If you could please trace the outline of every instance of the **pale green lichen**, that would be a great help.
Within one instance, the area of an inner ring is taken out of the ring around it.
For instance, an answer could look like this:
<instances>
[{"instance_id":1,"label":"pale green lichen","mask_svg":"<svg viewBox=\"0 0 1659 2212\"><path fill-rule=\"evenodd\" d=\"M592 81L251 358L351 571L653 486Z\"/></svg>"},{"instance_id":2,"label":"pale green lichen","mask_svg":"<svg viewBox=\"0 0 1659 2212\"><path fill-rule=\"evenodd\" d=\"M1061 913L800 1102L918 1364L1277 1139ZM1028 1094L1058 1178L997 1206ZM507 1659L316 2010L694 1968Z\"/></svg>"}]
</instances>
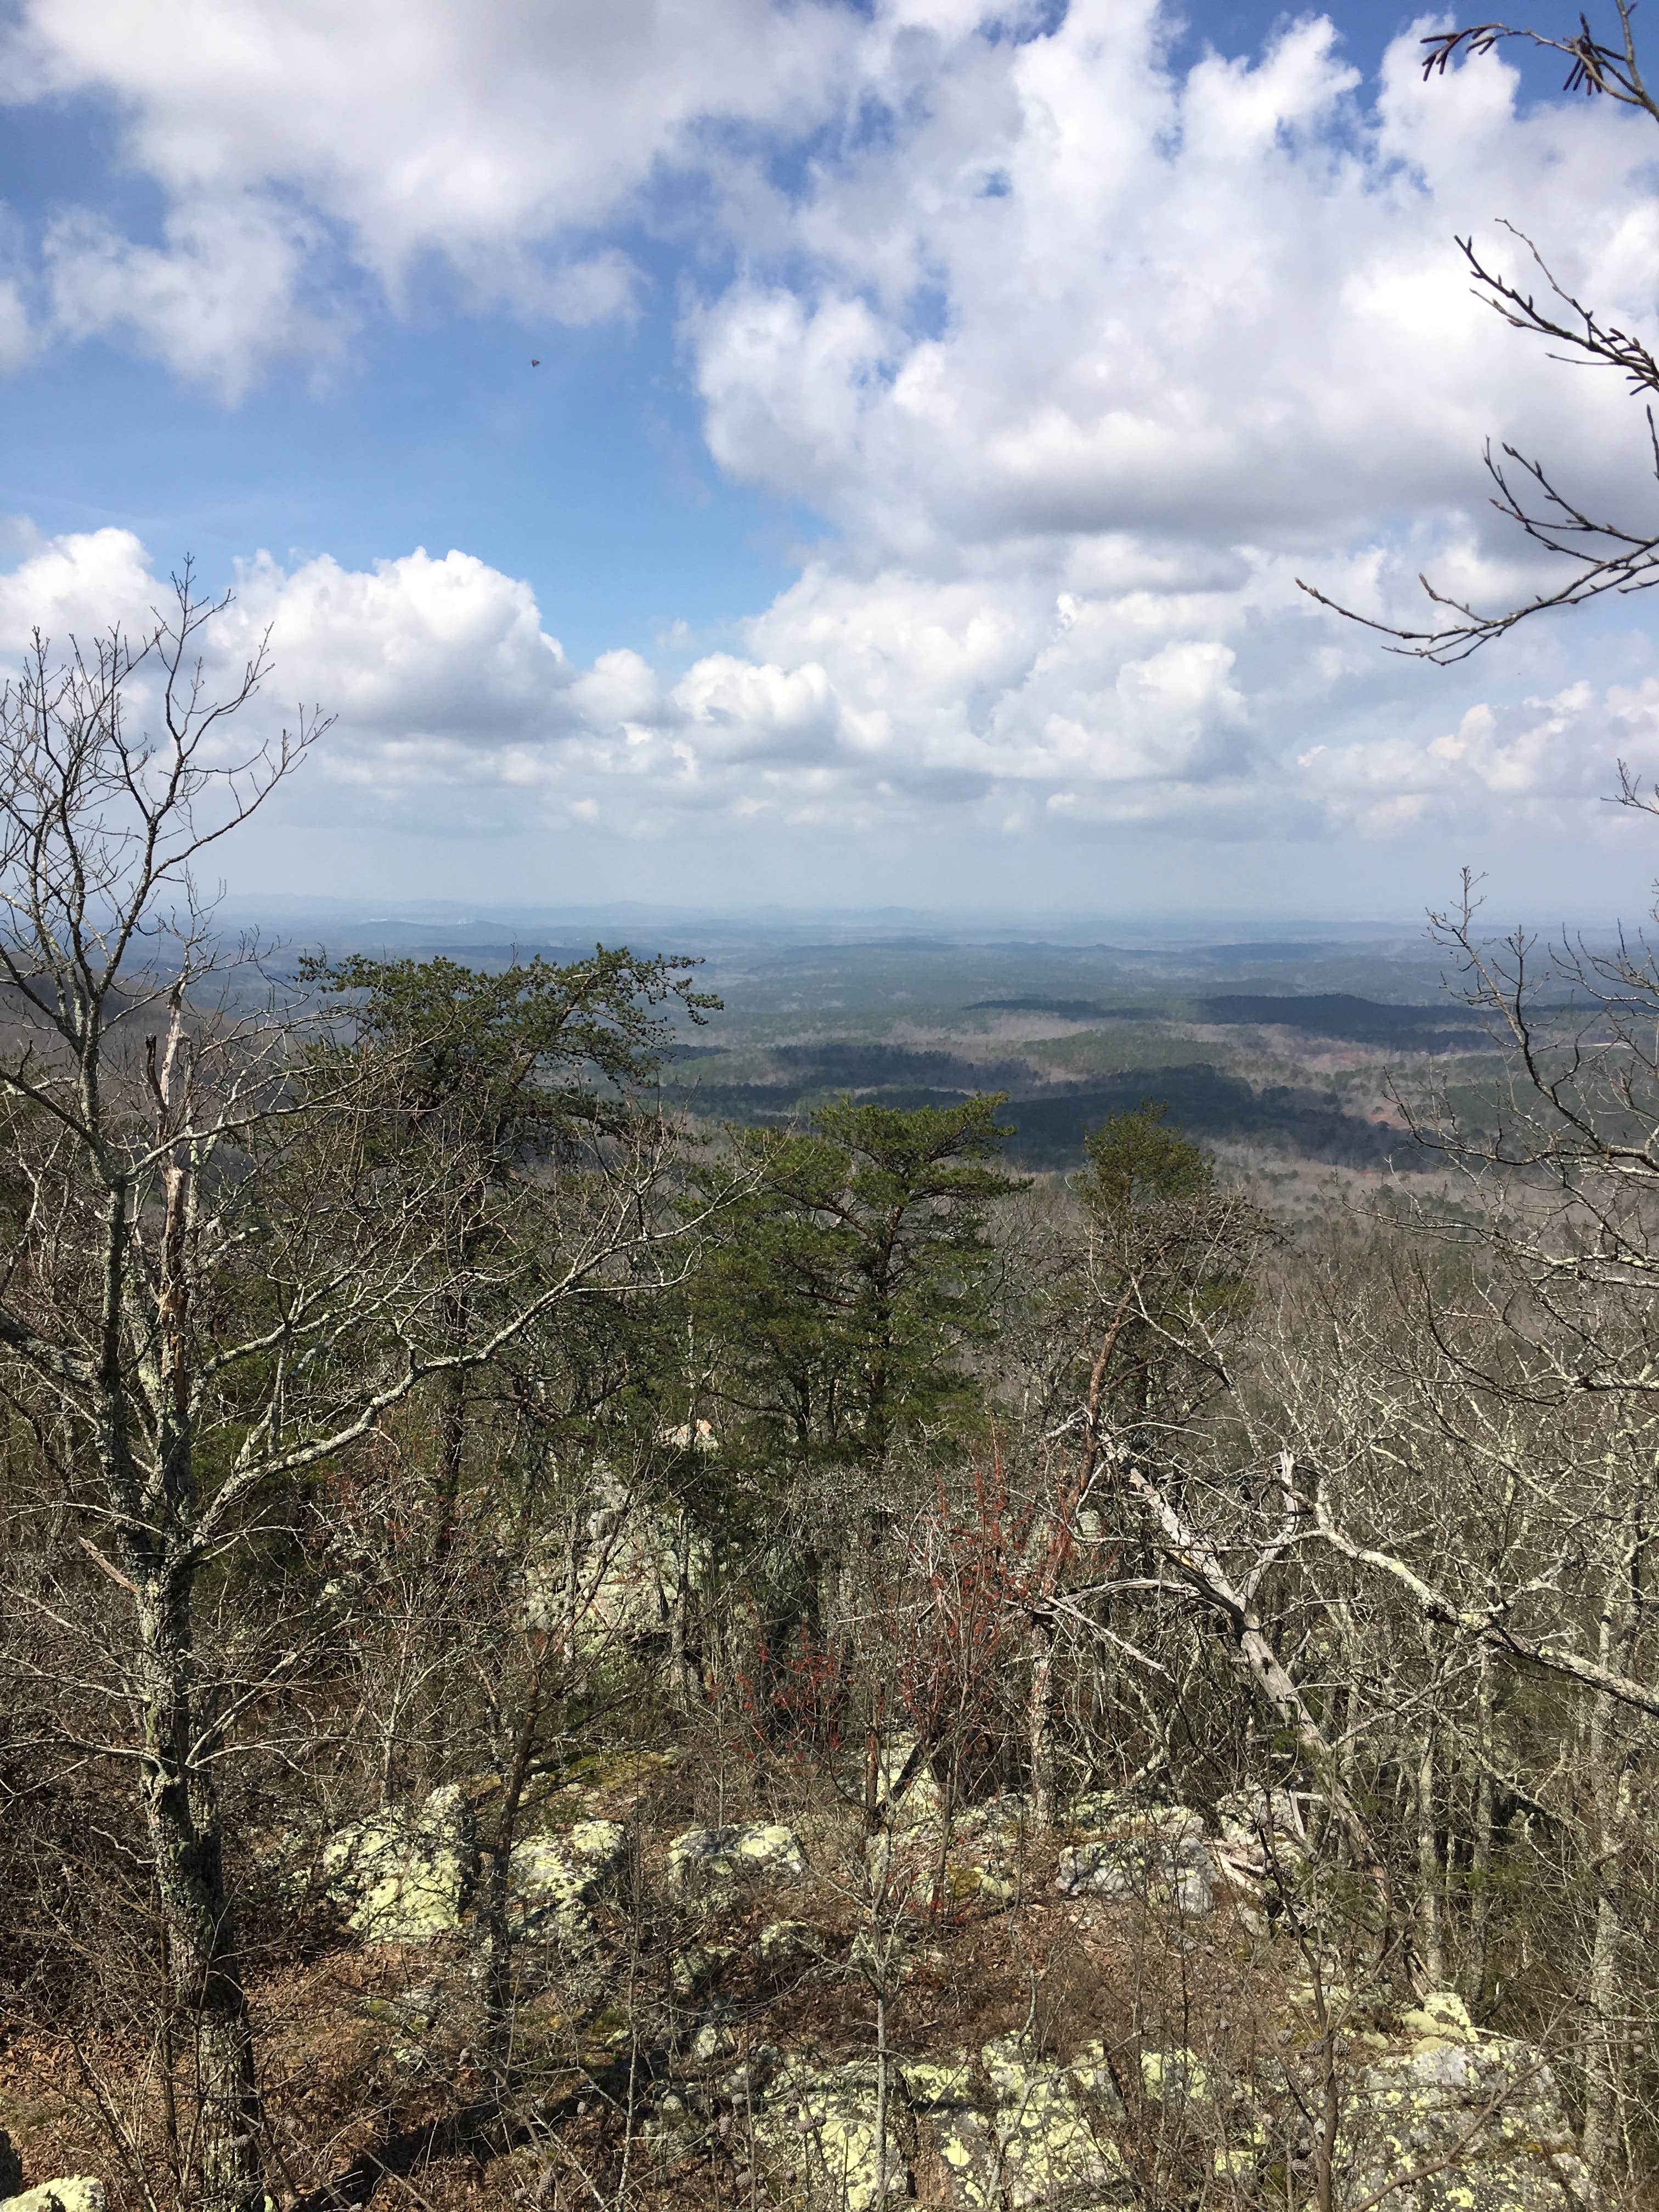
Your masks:
<instances>
[{"instance_id":1,"label":"pale green lichen","mask_svg":"<svg viewBox=\"0 0 1659 2212\"><path fill-rule=\"evenodd\" d=\"M703 1898L718 1905L732 1902L741 1892L796 1883L805 1875L805 1859L794 1831L779 1825L751 1825L687 1831L672 1839L669 1858L671 1875L684 1894Z\"/></svg>"},{"instance_id":2,"label":"pale green lichen","mask_svg":"<svg viewBox=\"0 0 1659 2212\"><path fill-rule=\"evenodd\" d=\"M1212 1907L1213 1860L1201 1818L1182 1807L1143 1808L1121 1815L1080 1840L1064 1846L1059 1855L1055 1886L1063 1894L1140 1899L1194 1915L1207 1912Z\"/></svg>"},{"instance_id":3,"label":"pale green lichen","mask_svg":"<svg viewBox=\"0 0 1659 2212\"><path fill-rule=\"evenodd\" d=\"M345 1904L347 1923L370 1942L420 1942L457 1928L470 1898L477 1871L477 1854L470 1804L459 1784L450 1784L434 1791L419 1807L389 1807L339 1832L324 1848L320 1863L324 1884Z\"/></svg>"},{"instance_id":4,"label":"pale green lichen","mask_svg":"<svg viewBox=\"0 0 1659 2212\"><path fill-rule=\"evenodd\" d=\"M106 2188L100 2179L87 2176L72 2176L52 2179L3 2200L3 2212L106 2212Z\"/></svg>"},{"instance_id":5,"label":"pale green lichen","mask_svg":"<svg viewBox=\"0 0 1659 2212\"><path fill-rule=\"evenodd\" d=\"M1103 2045L1094 2042L1064 2063L1031 2058L1012 2038L987 2045L981 2057L995 2095L994 2126L1000 2157L1002 2185L1010 2212L1024 2212L1027 2207L1093 2207L1115 2202L1128 2175L1113 2133L1123 2113Z\"/></svg>"},{"instance_id":6,"label":"pale green lichen","mask_svg":"<svg viewBox=\"0 0 1659 2212\"><path fill-rule=\"evenodd\" d=\"M820 1947L816 1931L805 1922L787 1919L769 1923L761 1929L758 1938L758 1952L763 1965L775 1970L816 1957Z\"/></svg>"},{"instance_id":7,"label":"pale green lichen","mask_svg":"<svg viewBox=\"0 0 1659 2212\"><path fill-rule=\"evenodd\" d=\"M909 2193L909 2170L902 2136L907 2116L899 2069L890 2070L886 2172L881 2172L878 2073L875 2064L858 2063L819 2068L798 2061L782 2069L768 2093L765 2107L752 2122L757 2151L777 2186L791 2192L789 2201L840 2212L878 2212L887 2202L905 2200Z\"/></svg>"},{"instance_id":8,"label":"pale green lichen","mask_svg":"<svg viewBox=\"0 0 1659 2212\"><path fill-rule=\"evenodd\" d=\"M617 1821L595 1819L576 1822L567 1836L532 1838L514 1847L509 1868L509 1907L524 1932L552 1936L568 1947L578 1947L592 1934L592 1905L616 1879L626 1861L628 1841L626 1827Z\"/></svg>"},{"instance_id":9,"label":"pale green lichen","mask_svg":"<svg viewBox=\"0 0 1659 2212\"><path fill-rule=\"evenodd\" d=\"M671 1985L676 1999L683 2004L690 2004L714 1985L738 1956L736 1948L729 1945L692 1945L674 1956L670 1971Z\"/></svg>"},{"instance_id":10,"label":"pale green lichen","mask_svg":"<svg viewBox=\"0 0 1659 2212\"><path fill-rule=\"evenodd\" d=\"M1180 2049L1169 2052L1142 2051L1139 2065L1145 2094L1159 2102L1188 2100L1200 2103L1210 2100L1212 2091L1208 2070L1191 2050Z\"/></svg>"},{"instance_id":11,"label":"pale green lichen","mask_svg":"<svg viewBox=\"0 0 1659 2212\"><path fill-rule=\"evenodd\" d=\"M1396 2016L1383 1999L1343 1988L1327 1979L1317 1994L1341 2021L1336 2203L1339 2208L1385 2202L1391 2212L1584 2212L1595 2202L1552 2074L1537 2048L1477 2029L1455 1991L1431 1991ZM1289 1992L1301 2034L1292 2047L1304 2072L1302 2096L1317 2095L1316 1990L1305 1984ZM1257 2172L1279 2130L1260 2129Z\"/></svg>"},{"instance_id":12,"label":"pale green lichen","mask_svg":"<svg viewBox=\"0 0 1659 2212\"><path fill-rule=\"evenodd\" d=\"M908 2100L915 2109L921 2110L965 2099L970 2092L973 2064L967 2052L960 2052L943 2060L904 2059L899 2069Z\"/></svg>"},{"instance_id":13,"label":"pale green lichen","mask_svg":"<svg viewBox=\"0 0 1659 2212\"><path fill-rule=\"evenodd\" d=\"M1356 2203L1392 2184L1389 2203L1400 2212L1564 2212L1594 2202L1552 2072L1535 2048L1474 2030L1460 2002L1449 1993L1435 1993L1405 2015L1406 2042L1360 2069L1347 2094L1341 2142L1349 2200Z\"/></svg>"}]
</instances>

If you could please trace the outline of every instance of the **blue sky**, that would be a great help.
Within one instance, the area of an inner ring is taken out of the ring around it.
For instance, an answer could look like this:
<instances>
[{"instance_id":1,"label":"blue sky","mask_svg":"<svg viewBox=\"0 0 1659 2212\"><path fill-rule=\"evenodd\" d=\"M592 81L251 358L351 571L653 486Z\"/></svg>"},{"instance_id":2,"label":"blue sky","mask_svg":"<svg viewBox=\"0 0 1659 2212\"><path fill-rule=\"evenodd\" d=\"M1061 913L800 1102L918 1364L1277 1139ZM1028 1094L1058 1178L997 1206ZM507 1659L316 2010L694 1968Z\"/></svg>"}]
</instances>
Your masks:
<instances>
[{"instance_id":1,"label":"blue sky","mask_svg":"<svg viewBox=\"0 0 1659 2212\"><path fill-rule=\"evenodd\" d=\"M963 0L702 0L699 10L366 1L25 0L0 58L9 108L0 153L0 362L5 366L0 650L39 619L58 634L135 613L182 552L239 587L225 647L272 624L271 712L299 693L338 713L325 745L229 864L238 888L507 898L833 902L1402 913L1443 892L1464 858L1564 913L1639 904L1654 866L1640 829L1600 804L1617 753L1659 768L1659 685L1646 607L1546 629L1454 674L1394 661L1299 599L1293 578L1311 573L1378 613L1408 612L1420 565L1498 599L1535 578L1482 508L1479 444L1489 430L1535 439L1616 501L1640 456L1617 392L1573 389L1467 297L1450 236L1509 214L1562 253L1565 276L1641 328L1651 325L1656 209L1641 121L1563 101L1553 69L1482 63L1424 91L1409 15L1376 6L1297 18L1221 3L1177 20L1138 0L985 11Z\"/></svg>"}]
</instances>

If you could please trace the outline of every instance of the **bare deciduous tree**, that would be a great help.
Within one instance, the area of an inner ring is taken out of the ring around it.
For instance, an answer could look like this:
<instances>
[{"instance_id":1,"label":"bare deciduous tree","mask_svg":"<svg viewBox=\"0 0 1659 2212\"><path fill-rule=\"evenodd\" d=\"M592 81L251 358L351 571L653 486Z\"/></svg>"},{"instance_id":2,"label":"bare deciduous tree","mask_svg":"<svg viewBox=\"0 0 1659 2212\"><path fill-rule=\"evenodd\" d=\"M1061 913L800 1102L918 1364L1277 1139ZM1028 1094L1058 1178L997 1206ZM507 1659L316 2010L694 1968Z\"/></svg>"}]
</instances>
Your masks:
<instances>
[{"instance_id":1,"label":"bare deciduous tree","mask_svg":"<svg viewBox=\"0 0 1659 2212\"><path fill-rule=\"evenodd\" d=\"M43 639L0 709L0 960L8 1035L0 1066L21 1178L0 1273L0 1372L14 1405L55 1419L70 1441L56 1498L80 1553L126 1601L119 1632L88 1638L81 1692L58 1703L57 1733L81 1754L123 1762L136 1776L167 1949L167 2011L184 2024L191 2112L185 2190L211 2212L258 2206L264 2192L256 2057L222 1832L219 1765L327 1625L288 1623L276 1645L213 1663L203 1648L203 1585L281 1514L284 1489L366 1437L427 1378L485 1364L570 1297L652 1277L653 1256L696 1224L653 1206L675 1133L649 1115L593 1128L586 1157L481 1188L464 1128L439 1146L398 1107L408 1040L304 1058L299 1015L249 1000L261 977L251 947L222 959L197 876L204 855L259 808L326 726L317 716L240 756L230 749L231 719L255 698L267 670L263 647L222 696L210 693L202 633L221 608L199 599L186 568L168 611L136 642L118 632L55 666ZM155 734L134 734L133 710L149 705ZM499 1235L482 1218L499 1201Z\"/></svg>"}]
</instances>

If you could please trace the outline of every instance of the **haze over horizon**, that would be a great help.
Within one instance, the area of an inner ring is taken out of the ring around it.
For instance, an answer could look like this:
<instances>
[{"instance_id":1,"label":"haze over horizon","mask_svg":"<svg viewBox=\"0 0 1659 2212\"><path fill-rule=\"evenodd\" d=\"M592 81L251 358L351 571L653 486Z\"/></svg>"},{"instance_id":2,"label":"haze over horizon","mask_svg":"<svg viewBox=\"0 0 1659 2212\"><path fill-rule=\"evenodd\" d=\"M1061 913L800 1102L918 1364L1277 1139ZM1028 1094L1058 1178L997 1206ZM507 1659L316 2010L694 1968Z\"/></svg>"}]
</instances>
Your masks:
<instances>
[{"instance_id":1,"label":"haze over horizon","mask_svg":"<svg viewBox=\"0 0 1659 2212\"><path fill-rule=\"evenodd\" d=\"M1644 600L1535 623L1453 670L1400 659L1297 592L1298 574L1384 620L1420 614L1419 571L1486 605L1528 594L1550 574L1486 503L1485 439L1546 454L1589 503L1618 504L1645 464L1639 413L1612 380L1573 377L1469 295L1455 235L1521 256L1500 220L1534 235L1563 282L1651 343L1659 213L1643 118L1563 94L1553 70L1492 55L1421 82L1419 20L1367 0L1294 19L1218 0L1182 13L1141 0L711 0L695 9L489 4L22 0L0 41L4 100L0 354L10 420L0 529L0 649L141 617L185 551L236 594L220 643L234 657L270 625L276 667L258 715L316 701L337 723L228 860L235 896L662 908L1409 920L1484 871L1493 914L1640 920L1659 869L1659 826L1605 804L1619 762L1659 774L1659 666Z\"/></svg>"}]
</instances>

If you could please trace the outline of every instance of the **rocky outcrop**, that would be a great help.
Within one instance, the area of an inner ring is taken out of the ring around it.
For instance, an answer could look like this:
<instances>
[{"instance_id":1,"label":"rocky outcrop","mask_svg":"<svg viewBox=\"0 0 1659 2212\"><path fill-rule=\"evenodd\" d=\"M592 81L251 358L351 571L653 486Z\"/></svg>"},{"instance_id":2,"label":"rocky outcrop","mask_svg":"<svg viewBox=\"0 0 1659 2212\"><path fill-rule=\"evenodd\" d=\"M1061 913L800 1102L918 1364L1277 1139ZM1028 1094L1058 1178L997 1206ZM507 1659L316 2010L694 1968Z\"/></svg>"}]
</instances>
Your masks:
<instances>
[{"instance_id":1,"label":"rocky outcrop","mask_svg":"<svg viewBox=\"0 0 1659 2212\"><path fill-rule=\"evenodd\" d=\"M470 1803L459 1784L436 1789L421 1805L389 1807L337 1832L324 1847L319 1865L323 1885L343 1907L347 1923L369 1942L422 1942L457 1928L471 1899L479 1870L476 1835Z\"/></svg>"},{"instance_id":2,"label":"rocky outcrop","mask_svg":"<svg viewBox=\"0 0 1659 2212\"><path fill-rule=\"evenodd\" d=\"M1180 1806L1115 1809L1090 1833L1061 1849L1054 1886L1065 1895L1139 1899L1191 1915L1208 1913L1213 1903L1214 1860L1201 1816Z\"/></svg>"},{"instance_id":3,"label":"rocky outcrop","mask_svg":"<svg viewBox=\"0 0 1659 2212\"><path fill-rule=\"evenodd\" d=\"M784 1919L765 1923L759 1931L757 1949L763 1966L777 1972L801 1966L822 1955L818 1936L811 1925L799 1920Z\"/></svg>"},{"instance_id":4,"label":"rocky outcrop","mask_svg":"<svg viewBox=\"0 0 1659 2212\"><path fill-rule=\"evenodd\" d=\"M714 1990L738 1957L736 1947L726 1944L693 1944L676 1954L671 1963L670 1981L674 1997L682 2004L693 2004Z\"/></svg>"},{"instance_id":5,"label":"rocky outcrop","mask_svg":"<svg viewBox=\"0 0 1659 2212\"><path fill-rule=\"evenodd\" d=\"M594 1927L592 1906L617 1880L627 1859L628 1837L624 1825L613 1820L593 1819L577 1822L566 1835L532 1838L514 1847L509 1869L509 1911L523 1935L556 1941L568 1948L579 1947L592 1938Z\"/></svg>"},{"instance_id":6,"label":"rocky outcrop","mask_svg":"<svg viewBox=\"0 0 1659 2212\"><path fill-rule=\"evenodd\" d=\"M815 1862L887 1875L872 1852L902 1855L906 1910L930 1903L942 1864L952 1898L1029 1899L1105 1960L1121 1935L1226 1948L1237 1965L1239 1913L1262 1948L1259 1993L1268 2018L1240 2024L1210 2049L1048 2045L1005 2034L977 2049L889 2058L884 2076L854 2032L822 2050L781 2050L757 2039L757 2000L855 1984L870 1936L848 1922L845 1881L811 1893L807 1852L793 1827L761 1823L685 1830L669 1845L669 1884L681 1921L647 2097L653 2154L677 2160L701 2147L745 2145L770 2200L822 2212L873 2212L943 2182L957 2212L1120 2212L1153 2166L1190 2190L1247 2201L1314 2201L1324 2141L1311 2120L1333 2094L1337 2120L1331 2200L1338 2211L1505 2212L1589 2212L1595 2203L1550 2067L1534 2047L1476 2029L1455 1995L1436 1994L1401 2013L1397 1997L1321 1983L1324 2004L1285 1978L1303 1956L1275 1936L1275 1903L1317 1867L1302 1801L1268 1791L1222 1801L1213 1816L1102 1792L1073 1805L1057 1838L1032 1838L1024 1801L1010 1796L956 1813L946 1851L942 1812L924 1788L912 1811L867 1838L849 1814L803 1819ZM415 1942L458 1925L469 1910L478 1859L465 1798L454 1789L342 1830L325 1852L325 1874L356 1929L372 1941ZM625 1866L629 1833L618 1820L594 1818L519 1844L510 1863L509 1899L518 1933L590 1960L598 1931L593 1908ZM103 2212L97 2184L48 2184L0 2212ZM949 1971L948 1948L915 1951L929 1972ZM921 2016L908 2001L890 2016L913 2034ZM441 1947L419 1963L423 1974L452 1960ZM1176 1923L1217 1908L1207 1931ZM1087 2013L1073 2033L1098 2033L1103 2016ZM884 1951L881 1985L900 1984Z\"/></svg>"},{"instance_id":7,"label":"rocky outcrop","mask_svg":"<svg viewBox=\"0 0 1659 2212\"><path fill-rule=\"evenodd\" d=\"M0 2212L106 2212L106 2193L104 2182L94 2177L76 2176L55 2179L6 2198L0 2204Z\"/></svg>"},{"instance_id":8,"label":"rocky outcrop","mask_svg":"<svg viewBox=\"0 0 1659 2212\"><path fill-rule=\"evenodd\" d=\"M970 2212L1106 2212L1130 2202L1133 2192L1114 2131L1122 2114L1102 2051L1097 2046L1064 2063L1035 2058L1012 2037L988 2045L976 2059L964 2051L942 2060L894 2058L888 2064L884 2131L879 2117L880 2075L873 2057L818 2064L799 2057L777 2058L749 2116L755 2148L775 2199L842 2212L871 2212L913 2193L917 2155L929 2150L945 2169L952 2203Z\"/></svg>"},{"instance_id":9,"label":"rocky outcrop","mask_svg":"<svg viewBox=\"0 0 1659 2212\"><path fill-rule=\"evenodd\" d=\"M574 1554L562 1547L550 1547L525 1566L522 1604L526 1626L551 1630L573 1621L575 1641L584 1649L597 1650L650 1642L665 1635L672 1607L706 1587L713 1566L714 1547L706 1534L690 1526L678 1512L633 1491L609 1471L599 1474ZM664 1441L701 1452L719 1449L703 1421L698 1431L665 1432Z\"/></svg>"},{"instance_id":10,"label":"rocky outcrop","mask_svg":"<svg viewBox=\"0 0 1659 2212\"><path fill-rule=\"evenodd\" d=\"M1387 2187L1390 2212L1571 2212L1595 2203L1550 2066L1534 2046L1474 2029L1462 2001L1452 1992L1437 1992L1403 2015L1398 2038L1363 2067L1346 2093L1337 2202L1340 2209L1373 2204Z\"/></svg>"},{"instance_id":11,"label":"rocky outcrop","mask_svg":"<svg viewBox=\"0 0 1659 2212\"><path fill-rule=\"evenodd\" d=\"M948 1894L958 1900L977 1895L994 1903L1008 1902L1019 1893L1029 1811L1024 1798L1008 1795L960 1812L953 1820L946 1881Z\"/></svg>"},{"instance_id":12,"label":"rocky outcrop","mask_svg":"<svg viewBox=\"0 0 1659 2212\"><path fill-rule=\"evenodd\" d=\"M806 1874L805 1862L798 1837L790 1827L775 1825L751 1825L686 1831L672 1840L669 1856L671 1877L682 1895L722 1908L755 1893L799 1882Z\"/></svg>"},{"instance_id":13,"label":"rocky outcrop","mask_svg":"<svg viewBox=\"0 0 1659 2212\"><path fill-rule=\"evenodd\" d=\"M419 1804L390 1807L337 1831L324 1846L319 1863L321 1885L343 1909L348 1924L368 1942L420 1943L459 1929L475 1899L480 1877L480 1856L471 1805L460 1784L441 1786ZM508 1911L516 1931L527 1938L580 1948L593 1936L592 1905L617 1879L627 1857L628 1837L624 1824L610 1819L581 1820L564 1833L527 1838L513 1849L508 1881Z\"/></svg>"},{"instance_id":14,"label":"rocky outcrop","mask_svg":"<svg viewBox=\"0 0 1659 2212\"><path fill-rule=\"evenodd\" d=\"M1132 2201L1133 2191L1116 2137L1124 2113L1102 2045L1093 2044L1065 2062L1038 2057L1012 2036L987 2045L979 2056L989 2100L977 2100L971 2094L971 2070L965 2057L946 2066L909 2066L905 2075L911 2096L928 2118L933 2141L950 2179L953 2200L969 2212L1099 2212Z\"/></svg>"},{"instance_id":15,"label":"rocky outcrop","mask_svg":"<svg viewBox=\"0 0 1659 2212\"><path fill-rule=\"evenodd\" d=\"M1188 2049L1109 2055L1098 2041L1061 2058L1011 2035L972 2051L888 2061L884 2122L878 2116L881 2080L874 2056L824 2058L744 2044L730 2025L711 2021L687 2039L679 2063L693 2069L665 2084L652 2133L683 2146L688 2131L727 2130L735 2114L773 2201L824 2212L876 2212L916 2192L919 2174L931 2165L958 2212L1118 2212L1139 2201L1131 2159L1145 2162L1147 2129L1170 2130L1200 2194L1219 2181L1226 2199L1313 2201L1316 2182L1309 2115L1320 2110L1316 2039L1292 2018L1283 2064L1250 2080L1217 2071ZM1383 2203L1401 2212L1590 2212L1594 2202L1551 2071L1536 2049L1474 2029L1456 1997L1443 1993L1401 2015L1355 2004L1339 2044L1339 2125L1333 2182L1336 2212L1372 2212ZM1125 2063L1139 2081L1133 2110L1118 2083Z\"/></svg>"},{"instance_id":16,"label":"rocky outcrop","mask_svg":"<svg viewBox=\"0 0 1659 2212\"><path fill-rule=\"evenodd\" d=\"M775 2191L787 2191L793 2203L835 2212L874 2212L884 2203L908 2200L911 2185L910 2162L906 2152L908 2111L898 2069L890 2067L885 2142L879 2118L879 2076L874 2061L820 2067L787 2061L774 2075L752 2124L755 2145Z\"/></svg>"}]
</instances>

